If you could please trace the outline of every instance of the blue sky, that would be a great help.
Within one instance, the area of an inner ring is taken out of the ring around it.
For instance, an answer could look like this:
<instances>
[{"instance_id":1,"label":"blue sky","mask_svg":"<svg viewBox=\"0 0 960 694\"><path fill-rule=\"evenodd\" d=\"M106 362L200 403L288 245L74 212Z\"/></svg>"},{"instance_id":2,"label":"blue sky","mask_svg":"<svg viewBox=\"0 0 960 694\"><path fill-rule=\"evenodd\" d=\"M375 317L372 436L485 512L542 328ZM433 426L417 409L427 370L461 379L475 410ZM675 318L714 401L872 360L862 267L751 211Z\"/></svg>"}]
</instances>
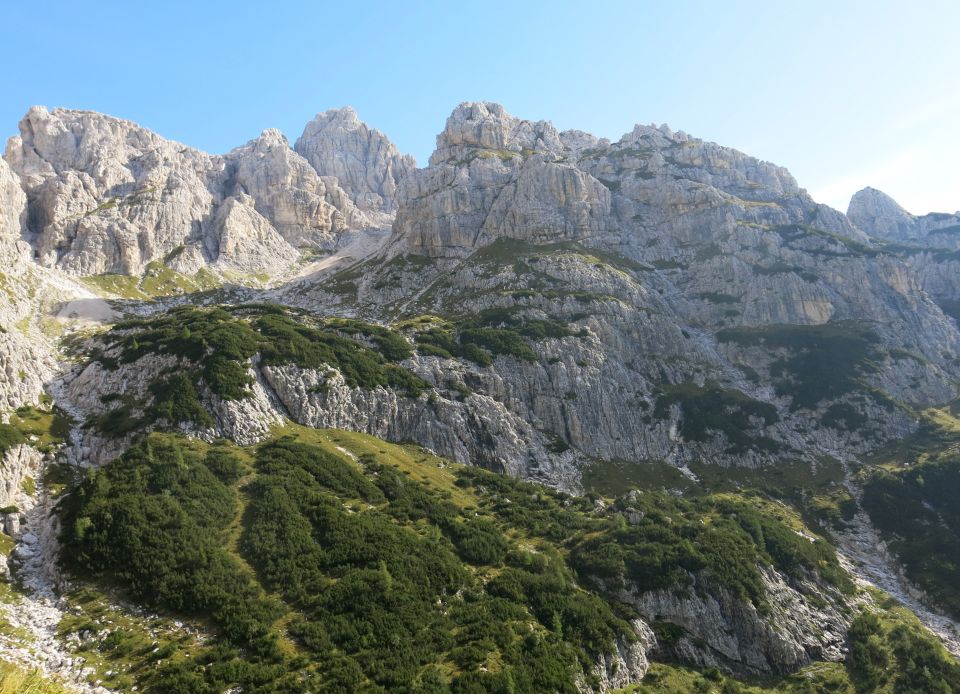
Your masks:
<instances>
[{"instance_id":1,"label":"blue sky","mask_svg":"<svg viewBox=\"0 0 960 694\"><path fill-rule=\"evenodd\" d=\"M282 129L293 142L315 112L348 104L424 165L449 112L462 100L494 100L519 117L551 120L560 128L577 128L616 139L636 123L663 123L788 167L815 198L844 210L851 193L868 184L885 190L914 213L960 209L960 71L960 3L955 0L900 2L833 1L593 2L335 2L33 2L6 3L0 25L0 57L5 68L0 107L0 135L15 135L18 120L32 103L97 110L136 121L166 136L210 152L225 152L273 126Z\"/></svg>"}]
</instances>

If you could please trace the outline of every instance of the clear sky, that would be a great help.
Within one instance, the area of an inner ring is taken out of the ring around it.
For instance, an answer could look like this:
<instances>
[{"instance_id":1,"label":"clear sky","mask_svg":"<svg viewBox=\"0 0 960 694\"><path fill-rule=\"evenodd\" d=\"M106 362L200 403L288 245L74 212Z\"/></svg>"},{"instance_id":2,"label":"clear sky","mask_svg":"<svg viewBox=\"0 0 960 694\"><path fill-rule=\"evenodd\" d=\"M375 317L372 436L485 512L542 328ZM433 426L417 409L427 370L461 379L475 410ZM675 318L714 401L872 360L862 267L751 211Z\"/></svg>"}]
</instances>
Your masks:
<instances>
[{"instance_id":1,"label":"clear sky","mask_svg":"<svg viewBox=\"0 0 960 694\"><path fill-rule=\"evenodd\" d=\"M97 110L139 122L165 136L211 152L225 152L273 126L294 141L315 112L348 104L424 165L449 112L462 100L497 100L518 117L552 120L560 129L577 128L616 140L636 123L663 123L788 167L816 199L845 211L850 194L868 184L886 191L913 213L958 210L960 199L960 1L804 0L671 2L615 1L352 2L284 1L49 2L5 2L0 13L0 58L5 69L0 99L0 134L14 135L19 118L33 104Z\"/></svg>"}]
</instances>

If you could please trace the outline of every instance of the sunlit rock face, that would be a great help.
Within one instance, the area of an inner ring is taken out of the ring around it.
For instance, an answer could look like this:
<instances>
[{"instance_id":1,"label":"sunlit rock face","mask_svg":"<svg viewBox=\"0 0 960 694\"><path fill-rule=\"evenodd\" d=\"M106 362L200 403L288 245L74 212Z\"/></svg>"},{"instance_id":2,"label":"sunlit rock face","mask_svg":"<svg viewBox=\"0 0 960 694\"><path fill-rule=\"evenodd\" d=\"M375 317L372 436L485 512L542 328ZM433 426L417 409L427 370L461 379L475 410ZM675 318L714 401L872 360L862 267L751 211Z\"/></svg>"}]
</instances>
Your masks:
<instances>
[{"instance_id":1,"label":"sunlit rock face","mask_svg":"<svg viewBox=\"0 0 960 694\"><path fill-rule=\"evenodd\" d=\"M390 141L353 119L351 133L364 138L367 175L350 165L317 169L293 149L281 132L272 130L223 156L209 155L161 137L133 123L92 112L33 107L20 123L20 134L9 141L4 159L18 176L29 201L28 232L39 264L75 275L141 274L148 263L158 261L185 272L218 261L225 218L230 220L230 239L236 239L245 223L251 243L265 238L265 224L291 248L269 241L259 264L253 256L239 263L235 258L223 258L221 266L270 274L291 263L291 251L325 252L335 247L341 235L349 230L390 226L396 182L414 163L397 153ZM330 152L325 148L345 144L343 133L307 129L316 136L303 149L319 163ZM231 213L238 201L247 201L257 216ZM376 184L383 195L378 204L360 183ZM337 175L343 176L352 192L343 188ZM382 173L381 166L395 173Z\"/></svg>"},{"instance_id":2,"label":"sunlit rock face","mask_svg":"<svg viewBox=\"0 0 960 694\"><path fill-rule=\"evenodd\" d=\"M335 178L354 204L364 213L370 225L389 226L396 209L396 193L399 183L417 166L410 155L402 155L387 137L363 123L351 107L322 112L306 125L302 134L295 144L295 150L307 160L320 175Z\"/></svg>"},{"instance_id":3,"label":"sunlit rock face","mask_svg":"<svg viewBox=\"0 0 960 694\"><path fill-rule=\"evenodd\" d=\"M950 315L956 319L960 318L960 213L931 213L920 216L911 214L885 193L872 188L865 188L852 196L847 213L852 223L869 235L887 243L890 252L899 256L916 274L923 289Z\"/></svg>"},{"instance_id":4,"label":"sunlit rock face","mask_svg":"<svg viewBox=\"0 0 960 694\"><path fill-rule=\"evenodd\" d=\"M869 235L886 240L955 246L957 242L954 238L960 236L960 214L935 213L919 216L909 213L892 198L881 191L867 187L852 196L846 215L854 225Z\"/></svg>"}]
</instances>

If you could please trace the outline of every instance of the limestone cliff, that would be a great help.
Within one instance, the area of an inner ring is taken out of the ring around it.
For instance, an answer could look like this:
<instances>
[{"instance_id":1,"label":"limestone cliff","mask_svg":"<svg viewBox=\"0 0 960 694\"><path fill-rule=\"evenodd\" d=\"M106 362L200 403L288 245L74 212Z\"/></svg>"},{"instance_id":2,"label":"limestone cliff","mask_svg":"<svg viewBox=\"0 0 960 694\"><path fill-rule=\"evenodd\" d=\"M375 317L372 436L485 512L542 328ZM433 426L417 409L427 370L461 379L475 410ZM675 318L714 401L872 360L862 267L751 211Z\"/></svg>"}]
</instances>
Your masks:
<instances>
[{"instance_id":1,"label":"limestone cliff","mask_svg":"<svg viewBox=\"0 0 960 694\"><path fill-rule=\"evenodd\" d=\"M910 214L884 192L866 187L851 198L847 214L851 222L868 234L887 243L889 252L900 257L915 273L922 288L940 305L944 312L956 319L960 318L960 213L932 213L920 216Z\"/></svg>"},{"instance_id":2,"label":"limestone cliff","mask_svg":"<svg viewBox=\"0 0 960 694\"><path fill-rule=\"evenodd\" d=\"M321 176L329 176L336 179L359 209L363 211L373 225L389 226L396 208L396 193L399 182L415 169L415 160L410 156L401 154L390 140L377 130L371 129L360 120L351 107L321 112L308 124L295 144L295 150L311 164Z\"/></svg>"}]
</instances>

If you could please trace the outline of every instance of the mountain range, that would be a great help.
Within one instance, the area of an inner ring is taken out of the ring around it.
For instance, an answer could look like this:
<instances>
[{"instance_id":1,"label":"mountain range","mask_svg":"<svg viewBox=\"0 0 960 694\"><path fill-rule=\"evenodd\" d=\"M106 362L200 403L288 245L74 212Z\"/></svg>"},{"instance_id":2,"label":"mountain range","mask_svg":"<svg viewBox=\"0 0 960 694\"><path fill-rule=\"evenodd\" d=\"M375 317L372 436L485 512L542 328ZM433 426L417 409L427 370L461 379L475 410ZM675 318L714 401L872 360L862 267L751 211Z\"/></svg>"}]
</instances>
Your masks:
<instances>
[{"instance_id":1,"label":"mountain range","mask_svg":"<svg viewBox=\"0 0 960 694\"><path fill-rule=\"evenodd\" d=\"M960 394L960 213L914 216L872 187L854 194L846 214L815 202L784 168L667 127L638 125L616 142L515 117L493 102L457 105L424 168L347 108L317 114L293 144L274 129L223 155L207 155L122 120L89 111L30 108L0 160L0 379L3 521L11 574L24 591L3 610L16 637L0 643L0 658L31 665L83 691L622 691L960 691L960 538L957 398Z\"/></svg>"}]
</instances>

